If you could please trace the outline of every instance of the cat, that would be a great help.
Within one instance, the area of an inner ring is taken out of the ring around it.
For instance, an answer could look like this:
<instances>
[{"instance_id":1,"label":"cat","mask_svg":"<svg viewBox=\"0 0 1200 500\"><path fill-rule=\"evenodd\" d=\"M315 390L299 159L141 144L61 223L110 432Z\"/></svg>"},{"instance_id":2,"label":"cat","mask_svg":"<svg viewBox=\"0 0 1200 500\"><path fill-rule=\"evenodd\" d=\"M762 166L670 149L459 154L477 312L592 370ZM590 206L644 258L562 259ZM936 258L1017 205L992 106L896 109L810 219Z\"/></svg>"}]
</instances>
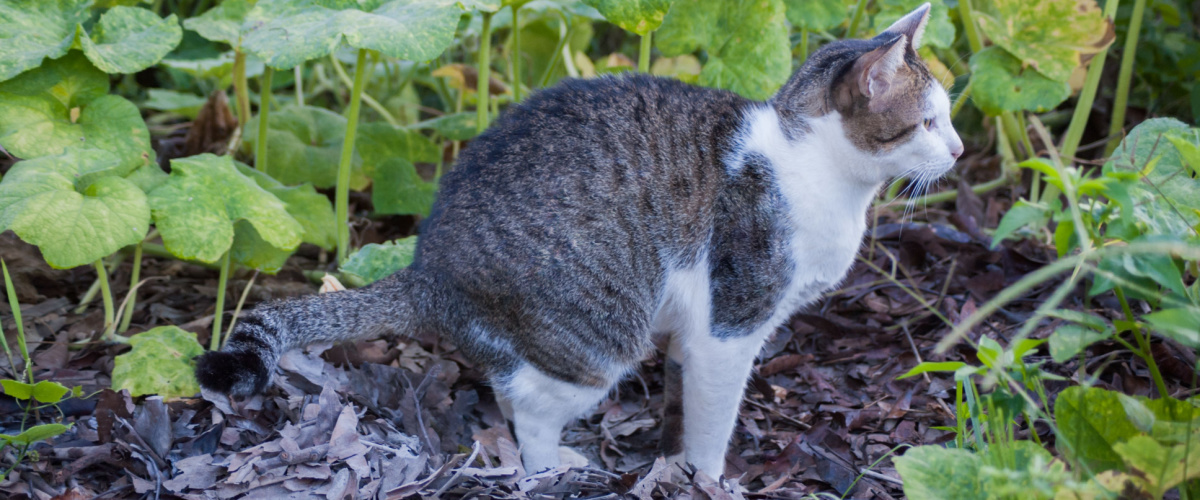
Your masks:
<instances>
[{"instance_id":1,"label":"cat","mask_svg":"<svg viewBox=\"0 0 1200 500\"><path fill-rule=\"evenodd\" d=\"M433 212L422 225L414 263L393 275L362 289L263 303L242 318L223 349L197 358L196 375L203 388L237 396L263 391L284 351L318 342L343 341L391 332L436 331L484 369L516 436L525 468L530 474L559 464L559 438L564 425L588 411L660 344L667 344L662 449L673 463L689 463L713 478L721 476L743 389L763 342L793 313L839 283L852 265L866 228L866 212L882 183L896 176L933 179L950 170L964 148L951 123L949 97L916 53L931 9L927 2L871 39L832 42L817 50L770 100L758 103L732 93L644 75L564 81L513 107L462 151L457 167L443 177Z\"/></svg>"}]
</instances>

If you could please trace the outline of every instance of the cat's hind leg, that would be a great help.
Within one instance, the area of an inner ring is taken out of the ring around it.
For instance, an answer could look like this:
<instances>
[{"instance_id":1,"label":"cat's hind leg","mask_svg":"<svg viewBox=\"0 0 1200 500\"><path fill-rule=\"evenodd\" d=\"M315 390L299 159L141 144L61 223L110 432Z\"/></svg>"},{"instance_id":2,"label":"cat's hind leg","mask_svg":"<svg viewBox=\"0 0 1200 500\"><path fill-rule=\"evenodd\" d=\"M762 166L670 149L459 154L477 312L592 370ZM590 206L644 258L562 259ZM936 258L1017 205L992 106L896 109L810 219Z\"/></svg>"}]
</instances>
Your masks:
<instances>
[{"instance_id":1,"label":"cat's hind leg","mask_svg":"<svg viewBox=\"0 0 1200 500\"><path fill-rule=\"evenodd\" d=\"M511 417L526 473L531 474L559 465L559 443L564 426L591 409L602 400L609 391L610 386L600 387L585 386L564 381L548 376L527 363L497 386L502 407L508 405L511 409Z\"/></svg>"}]
</instances>

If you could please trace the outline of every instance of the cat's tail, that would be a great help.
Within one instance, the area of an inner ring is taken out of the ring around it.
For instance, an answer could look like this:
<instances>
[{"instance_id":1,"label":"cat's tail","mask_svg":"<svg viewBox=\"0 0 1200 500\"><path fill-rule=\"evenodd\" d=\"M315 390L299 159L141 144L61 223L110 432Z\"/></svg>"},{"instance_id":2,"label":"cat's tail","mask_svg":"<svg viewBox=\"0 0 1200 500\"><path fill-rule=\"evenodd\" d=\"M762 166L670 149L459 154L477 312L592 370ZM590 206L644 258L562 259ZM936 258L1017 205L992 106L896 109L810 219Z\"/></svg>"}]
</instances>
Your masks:
<instances>
[{"instance_id":1,"label":"cat's tail","mask_svg":"<svg viewBox=\"0 0 1200 500\"><path fill-rule=\"evenodd\" d=\"M244 396L260 392L267 387L280 357L290 349L322 342L337 342L369 337L389 332L409 336L420 319L421 305L428 302L432 292L415 269L405 269L365 288L266 302L239 318L233 332L221 350L206 353L197 358L195 371L198 382L206 389L232 395Z\"/></svg>"}]
</instances>

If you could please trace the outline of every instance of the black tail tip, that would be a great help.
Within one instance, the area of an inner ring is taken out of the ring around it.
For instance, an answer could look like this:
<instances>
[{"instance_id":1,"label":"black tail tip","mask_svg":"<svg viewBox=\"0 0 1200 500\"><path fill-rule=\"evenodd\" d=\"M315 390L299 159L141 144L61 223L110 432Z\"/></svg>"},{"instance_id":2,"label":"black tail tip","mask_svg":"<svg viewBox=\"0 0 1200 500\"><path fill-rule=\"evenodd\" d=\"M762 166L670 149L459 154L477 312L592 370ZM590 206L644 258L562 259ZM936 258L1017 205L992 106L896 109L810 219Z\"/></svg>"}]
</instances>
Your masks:
<instances>
[{"instance_id":1,"label":"black tail tip","mask_svg":"<svg viewBox=\"0 0 1200 500\"><path fill-rule=\"evenodd\" d=\"M202 387L209 390L235 396L246 396L262 392L266 387L270 378L270 372L259 355L247 351L212 351L203 354L197 358L195 372L197 380Z\"/></svg>"}]
</instances>

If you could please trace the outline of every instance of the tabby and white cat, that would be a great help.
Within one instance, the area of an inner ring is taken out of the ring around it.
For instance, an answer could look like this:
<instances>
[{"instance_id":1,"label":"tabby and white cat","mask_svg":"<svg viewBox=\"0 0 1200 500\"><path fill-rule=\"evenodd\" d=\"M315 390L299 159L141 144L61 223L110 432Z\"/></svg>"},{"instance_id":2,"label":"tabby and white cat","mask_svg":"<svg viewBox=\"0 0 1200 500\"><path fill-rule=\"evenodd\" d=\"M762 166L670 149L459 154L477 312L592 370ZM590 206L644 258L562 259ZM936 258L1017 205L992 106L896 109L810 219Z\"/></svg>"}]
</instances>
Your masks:
<instances>
[{"instance_id":1,"label":"tabby and white cat","mask_svg":"<svg viewBox=\"0 0 1200 500\"><path fill-rule=\"evenodd\" d=\"M867 209L882 183L895 176L936 177L950 169L964 148L951 123L949 97L916 54L930 8L926 3L872 39L833 42L816 51L769 102L753 102L731 93L643 75L566 81L509 110L462 152L457 167L444 177L431 215L421 228L416 258L410 267L364 289L265 303L241 319L224 349L198 358L196 374L203 387L238 396L265 388L283 351L317 342L342 341L393 332L437 331L484 368L516 433L527 472L558 465L560 433L566 423L588 411L655 349L656 341L668 345L663 450L674 462L690 462L712 477L720 476L745 384L762 343L792 314L843 279L861 245Z\"/></svg>"}]
</instances>

